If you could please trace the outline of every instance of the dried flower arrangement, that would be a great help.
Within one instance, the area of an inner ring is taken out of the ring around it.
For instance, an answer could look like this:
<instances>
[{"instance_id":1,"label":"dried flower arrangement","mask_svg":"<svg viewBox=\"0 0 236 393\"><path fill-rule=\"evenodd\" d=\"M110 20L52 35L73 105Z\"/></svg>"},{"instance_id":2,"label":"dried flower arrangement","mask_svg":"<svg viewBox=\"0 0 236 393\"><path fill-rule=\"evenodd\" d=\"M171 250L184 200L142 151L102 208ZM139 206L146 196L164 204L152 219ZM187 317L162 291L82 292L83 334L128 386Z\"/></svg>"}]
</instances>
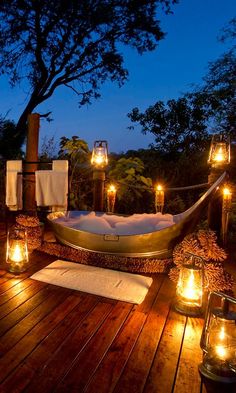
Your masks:
<instances>
[{"instance_id":1,"label":"dried flower arrangement","mask_svg":"<svg viewBox=\"0 0 236 393\"><path fill-rule=\"evenodd\" d=\"M186 260L186 254L191 253L203 258L205 262L205 272L206 282L208 286L207 290L212 291L231 292L233 287L233 277L224 269L223 262L227 257L225 252L217 243L217 238L215 232L208 230L200 230L198 231L186 236L183 241L176 246L173 252L173 261L175 265L169 272L169 276L171 280L177 283L181 266Z\"/></svg>"},{"instance_id":2,"label":"dried flower arrangement","mask_svg":"<svg viewBox=\"0 0 236 393\"><path fill-rule=\"evenodd\" d=\"M34 251L32 250L36 249L41 246L42 240L42 227L39 220L37 216L30 216L21 214L16 217L16 226L20 228L23 228L27 230L28 248L29 252Z\"/></svg>"}]
</instances>

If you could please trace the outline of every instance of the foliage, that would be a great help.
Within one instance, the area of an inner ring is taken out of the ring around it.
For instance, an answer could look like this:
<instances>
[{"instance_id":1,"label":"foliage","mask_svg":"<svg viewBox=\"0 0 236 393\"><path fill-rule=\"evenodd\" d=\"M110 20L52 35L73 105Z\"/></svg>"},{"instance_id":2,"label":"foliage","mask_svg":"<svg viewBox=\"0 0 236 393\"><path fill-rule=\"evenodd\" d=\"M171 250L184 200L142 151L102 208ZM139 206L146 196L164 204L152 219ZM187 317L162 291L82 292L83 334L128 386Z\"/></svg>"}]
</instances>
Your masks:
<instances>
[{"instance_id":1,"label":"foliage","mask_svg":"<svg viewBox=\"0 0 236 393\"><path fill-rule=\"evenodd\" d=\"M226 253L217 243L217 238L215 232L208 230L200 230L198 231L186 236L183 241L176 246L173 253L173 261L176 266L171 269L169 275L174 282L178 281L179 272L182 265L186 263L186 260L189 260L189 253L193 254L199 257L203 258L207 289L209 291L231 291L233 286L233 277L227 272L226 272L222 263L226 258ZM196 264L200 263L196 259Z\"/></svg>"},{"instance_id":2,"label":"foliage","mask_svg":"<svg viewBox=\"0 0 236 393\"><path fill-rule=\"evenodd\" d=\"M41 147L40 156L40 160L42 161L46 161L51 160L56 157L57 151L56 153L57 148L57 144L56 144L54 136L50 137L45 136L43 139Z\"/></svg>"},{"instance_id":3,"label":"foliage","mask_svg":"<svg viewBox=\"0 0 236 393\"><path fill-rule=\"evenodd\" d=\"M152 185L152 179L143 176L144 168L144 164L140 159L136 157L130 158L125 158L123 157L114 162L114 166L110 169L109 174L109 181L116 183L118 188L117 197L118 201L117 206L118 211L124 213L130 214L136 212L142 212L147 210L148 203L147 202L148 198L153 196L151 191ZM150 205L150 199L149 201L149 207Z\"/></svg>"},{"instance_id":4,"label":"foliage","mask_svg":"<svg viewBox=\"0 0 236 393\"><path fill-rule=\"evenodd\" d=\"M209 138L206 129L206 115L199 100L193 99L187 99L186 97L182 97L175 100L169 100L165 105L163 101L158 101L153 105L146 109L145 112L141 113L138 108L134 108L128 115L132 122L141 124L143 134L149 132L153 134L155 138L155 143L154 148L175 158L181 153L187 153L187 154L204 149Z\"/></svg>"},{"instance_id":5,"label":"foliage","mask_svg":"<svg viewBox=\"0 0 236 393\"><path fill-rule=\"evenodd\" d=\"M21 138L19 138L15 137L16 127L15 123L13 121L2 119L4 118L0 117L0 156L5 159L15 159L20 157L24 154L21 150L22 141Z\"/></svg>"},{"instance_id":6,"label":"foliage","mask_svg":"<svg viewBox=\"0 0 236 393\"><path fill-rule=\"evenodd\" d=\"M236 131L235 127L236 121L236 18L233 18L223 30L223 32L220 37L220 42L229 43L230 47L214 62L210 62L208 72L204 78L204 84L189 96L193 98L198 96L201 101L205 103L205 111L207 114L210 128L215 132L228 132L235 141L236 137Z\"/></svg>"},{"instance_id":7,"label":"foliage","mask_svg":"<svg viewBox=\"0 0 236 393\"><path fill-rule=\"evenodd\" d=\"M28 85L29 98L17 125L17 131L22 135L22 126L25 126L27 117L37 106L49 98L60 85L68 87L77 94L81 105L89 103L91 99L99 97L99 89L102 83L108 80L122 85L127 78L128 72L124 66L123 49L126 45L135 49L141 54L155 49L159 41L164 37L157 14L160 6L165 13L170 13L171 5L177 2L177 0L151 0L147 1L137 0L96 0L77 1L71 0L5 0L0 3L0 72L5 74L9 77L12 87L26 78Z\"/></svg>"},{"instance_id":8,"label":"foliage","mask_svg":"<svg viewBox=\"0 0 236 393\"><path fill-rule=\"evenodd\" d=\"M70 195L70 207L75 209L86 210L88 207L87 199L89 195L91 200L91 185L88 178L91 178L90 157L90 153L87 142L83 140L76 136L74 136L70 139L66 137L60 138L60 143L59 158L68 159L70 164L70 181L69 185Z\"/></svg>"}]
</instances>

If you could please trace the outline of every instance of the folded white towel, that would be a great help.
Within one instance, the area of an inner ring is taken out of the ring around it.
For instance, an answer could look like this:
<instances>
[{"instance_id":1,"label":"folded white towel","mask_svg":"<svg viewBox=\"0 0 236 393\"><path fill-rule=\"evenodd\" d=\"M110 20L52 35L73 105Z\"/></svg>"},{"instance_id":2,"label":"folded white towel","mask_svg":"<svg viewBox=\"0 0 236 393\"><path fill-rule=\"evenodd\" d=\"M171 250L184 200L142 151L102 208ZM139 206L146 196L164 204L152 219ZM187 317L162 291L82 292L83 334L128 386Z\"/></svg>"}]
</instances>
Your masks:
<instances>
[{"instance_id":1,"label":"folded white towel","mask_svg":"<svg viewBox=\"0 0 236 393\"><path fill-rule=\"evenodd\" d=\"M68 172L68 160L53 160L52 163L52 170L55 171L63 172L65 172L63 171Z\"/></svg>"},{"instance_id":2,"label":"folded white towel","mask_svg":"<svg viewBox=\"0 0 236 393\"><path fill-rule=\"evenodd\" d=\"M37 206L53 206L57 205L67 207L68 182L68 172L63 172L47 170L41 170L35 172L36 178L36 202Z\"/></svg>"},{"instance_id":3,"label":"folded white towel","mask_svg":"<svg viewBox=\"0 0 236 393\"><path fill-rule=\"evenodd\" d=\"M22 209L22 174L19 172L22 172L22 161L20 160L9 160L11 161L7 161L6 170L6 204L9 208L11 210L18 210Z\"/></svg>"}]
</instances>

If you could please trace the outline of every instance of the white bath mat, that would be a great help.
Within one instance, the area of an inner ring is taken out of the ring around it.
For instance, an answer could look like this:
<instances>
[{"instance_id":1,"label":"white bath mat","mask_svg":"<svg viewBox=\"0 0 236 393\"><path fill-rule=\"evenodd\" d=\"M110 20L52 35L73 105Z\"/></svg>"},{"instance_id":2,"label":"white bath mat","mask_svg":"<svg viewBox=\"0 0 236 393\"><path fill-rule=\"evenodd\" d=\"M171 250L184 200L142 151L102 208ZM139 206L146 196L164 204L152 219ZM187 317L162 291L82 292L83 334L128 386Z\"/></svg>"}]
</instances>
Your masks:
<instances>
[{"instance_id":1,"label":"white bath mat","mask_svg":"<svg viewBox=\"0 0 236 393\"><path fill-rule=\"evenodd\" d=\"M86 265L82 265L75 263L61 260L57 260L31 276L30 278L59 286L81 291L105 297L128 302L140 304L144 299L152 282L152 278L140 275L117 271L96 267Z\"/></svg>"}]
</instances>

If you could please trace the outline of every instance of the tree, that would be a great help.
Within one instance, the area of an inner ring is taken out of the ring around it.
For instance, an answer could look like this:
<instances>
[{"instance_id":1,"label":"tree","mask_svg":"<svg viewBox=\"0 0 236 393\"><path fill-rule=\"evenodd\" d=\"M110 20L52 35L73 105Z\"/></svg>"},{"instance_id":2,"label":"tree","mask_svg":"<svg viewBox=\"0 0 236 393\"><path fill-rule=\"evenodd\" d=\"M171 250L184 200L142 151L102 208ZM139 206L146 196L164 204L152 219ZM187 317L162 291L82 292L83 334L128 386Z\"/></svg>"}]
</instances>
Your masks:
<instances>
[{"instance_id":1,"label":"tree","mask_svg":"<svg viewBox=\"0 0 236 393\"><path fill-rule=\"evenodd\" d=\"M123 157L113 162L113 166L114 167L110 168L108 177L110 181L117 185L118 190L117 193L117 208L118 212L129 214L137 212L141 213L143 212L147 212L147 205L150 205L150 196L153 200L152 185L152 179L143 176L144 168L144 163L137 157L133 157L127 158Z\"/></svg>"},{"instance_id":2,"label":"tree","mask_svg":"<svg viewBox=\"0 0 236 393\"><path fill-rule=\"evenodd\" d=\"M186 154L191 154L195 151L198 151L203 149L208 138L207 127L206 121L207 117L202 103L197 96L189 98L185 97L181 97L177 99L168 100L166 104L162 101L158 101L153 105L149 107L142 114L138 108L134 108L128 115L132 122L141 124L143 134L149 132L155 136L155 145L152 146L163 153L168 154L174 159L183 153Z\"/></svg>"},{"instance_id":3,"label":"tree","mask_svg":"<svg viewBox=\"0 0 236 393\"><path fill-rule=\"evenodd\" d=\"M16 132L16 125L13 121L4 119L0 115L0 155L2 158L9 159L13 159L17 158L22 157L23 153L21 150L21 139L17 138L14 137L14 136Z\"/></svg>"},{"instance_id":4,"label":"tree","mask_svg":"<svg viewBox=\"0 0 236 393\"><path fill-rule=\"evenodd\" d=\"M80 105L90 103L92 99L98 97L101 84L108 80L115 81L121 86L127 78L128 72L124 66L123 49L126 45L135 48L140 54L155 49L158 43L164 36L157 18L157 12L160 6L164 12L169 13L172 4L177 3L177 0L86 0L82 1L68 0L3 0L0 4L0 72L8 75L12 87L26 78L29 85L29 98L17 124L17 133L24 136L27 117L37 106L49 98L59 86L66 86L73 90L79 97Z\"/></svg>"},{"instance_id":5,"label":"tree","mask_svg":"<svg viewBox=\"0 0 236 393\"><path fill-rule=\"evenodd\" d=\"M216 61L209 63L209 69L207 74L204 78L204 85L193 94L202 95L202 100L205 100L206 107L206 111L208 111L209 119L212 129L218 131L218 132L225 131L229 132L234 139L236 138L236 126L235 128L236 120L236 16L227 24L228 25L224 28L219 40L225 43L229 42L230 46L228 50L219 57Z\"/></svg>"},{"instance_id":6,"label":"tree","mask_svg":"<svg viewBox=\"0 0 236 393\"><path fill-rule=\"evenodd\" d=\"M89 178L91 178L90 153L87 142L74 135L71 139L65 137L61 137L60 142L59 158L64 159L68 159L70 164L70 179L69 183L70 197L70 208L78 208L81 210L85 210L88 208L89 204L87 200L92 193L91 186L91 182L89 182Z\"/></svg>"}]
</instances>

